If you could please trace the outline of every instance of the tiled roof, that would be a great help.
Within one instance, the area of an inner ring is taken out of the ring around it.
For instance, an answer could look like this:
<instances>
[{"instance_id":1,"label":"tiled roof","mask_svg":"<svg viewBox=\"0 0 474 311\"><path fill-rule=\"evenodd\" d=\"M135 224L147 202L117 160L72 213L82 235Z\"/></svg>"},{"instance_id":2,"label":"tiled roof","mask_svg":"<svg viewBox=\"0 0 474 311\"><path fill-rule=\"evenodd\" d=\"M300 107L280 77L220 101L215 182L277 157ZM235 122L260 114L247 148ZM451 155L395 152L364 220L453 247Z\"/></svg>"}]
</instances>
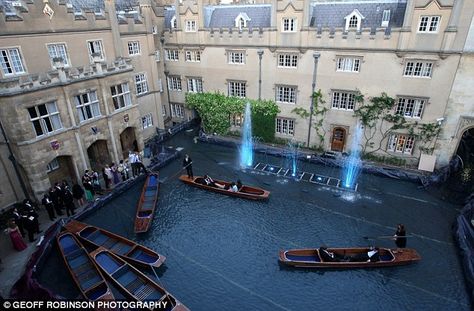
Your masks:
<instances>
[{"instance_id":1,"label":"tiled roof","mask_svg":"<svg viewBox=\"0 0 474 311\"><path fill-rule=\"evenodd\" d=\"M244 13L251 19L247 23L248 28L270 27L271 23L271 5L259 4L261 5L229 5L209 6L205 7L204 16L205 28L226 28L235 27L235 19L240 13Z\"/></svg>"},{"instance_id":2,"label":"tiled roof","mask_svg":"<svg viewBox=\"0 0 474 311\"><path fill-rule=\"evenodd\" d=\"M59 1L70 5L76 12L81 10L88 9L96 11L104 10L105 6L104 5L104 0L66 0L64 1ZM139 4L139 0L116 0L116 11L131 11L136 9ZM12 4L13 2L17 2L19 1L5 0L0 0L0 10L7 12L11 11L15 11L15 10Z\"/></svg>"},{"instance_id":3,"label":"tiled roof","mask_svg":"<svg viewBox=\"0 0 474 311\"><path fill-rule=\"evenodd\" d=\"M165 17L165 23L164 28L171 28L171 20L172 18L175 14L175 10L174 6L172 7L165 7L164 13Z\"/></svg>"},{"instance_id":4,"label":"tiled roof","mask_svg":"<svg viewBox=\"0 0 474 311\"><path fill-rule=\"evenodd\" d=\"M315 27L325 27L334 28L345 27L345 17L350 14L356 9L365 17L362 21L361 28L376 28L381 27L383 10L390 10L390 15L389 26L390 28L402 26L406 7L406 0L366 1L362 1L343 2L321 2L312 4L313 8L311 17L310 26Z\"/></svg>"}]
</instances>

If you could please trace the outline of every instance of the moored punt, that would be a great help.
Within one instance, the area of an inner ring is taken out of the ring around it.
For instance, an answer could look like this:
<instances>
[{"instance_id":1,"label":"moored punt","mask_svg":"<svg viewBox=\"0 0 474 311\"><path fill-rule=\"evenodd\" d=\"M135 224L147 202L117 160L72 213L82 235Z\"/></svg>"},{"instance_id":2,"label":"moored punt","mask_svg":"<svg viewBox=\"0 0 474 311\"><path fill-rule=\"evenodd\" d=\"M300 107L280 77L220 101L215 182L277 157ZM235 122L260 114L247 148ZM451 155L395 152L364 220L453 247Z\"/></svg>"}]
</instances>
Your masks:
<instances>
[{"instance_id":1,"label":"moored punt","mask_svg":"<svg viewBox=\"0 0 474 311\"><path fill-rule=\"evenodd\" d=\"M135 217L134 229L135 233L143 233L148 231L150 226L153 219L154 213L158 198L159 189L158 174L153 173L148 175L143 187L141 195L137 205L136 218Z\"/></svg>"},{"instance_id":2,"label":"moored punt","mask_svg":"<svg viewBox=\"0 0 474 311\"><path fill-rule=\"evenodd\" d=\"M96 264L89 256L86 250L75 237L72 233L64 232L57 235L57 240L58 246L64 261L74 281L84 297L89 300L95 301L98 300L113 300L114 297L103 276Z\"/></svg>"},{"instance_id":3,"label":"moored punt","mask_svg":"<svg viewBox=\"0 0 474 311\"><path fill-rule=\"evenodd\" d=\"M266 190L259 188L245 185L240 188L239 191L235 192L225 189L230 187L230 182L223 181L214 179L215 183L219 184L224 185L224 189L208 185L204 181L204 177L200 176L196 176L190 179L187 175L181 175L179 179L185 183L199 188L223 194L247 199L256 200L265 200L269 198L270 192Z\"/></svg>"},{"instance_id":4,"label":"moored punt","mask_svg":"<svg viewBox=\"0 0 474 311\"><path fill-rule=\"evenodd\" d=\"M328 248L327 250L334 253L337 258L344 258L343 260L335 261L325 261L322 259L318 249L303 249L281 250L279 253L279 262L283 264L296 267L315 268L332 268L336 269L343 268L361 268L384 267L397 266L410 264L419 261L421 258L419 254L413 249L403 248L405 249L399 249L379 248L379 260L374 262L360 261L351 261L351 258L360 258L370 250L370 248L364 247L365 248L360 247L358 248Z\"/></svg>"},{"instance_id":5,"label":"moored punt","mask_svg":"<svg viewBox=\"0 0 474 311\"><path fill-rule=\"evenodd\" d=\"M90 253L91 257L102 270L106 276L108 276L127 297L128 299L132 299L138 301L154 301L159 302L161 307L159 310L189 310L185 306L161 286L134 267L114 254L103 248L99 247L98 249Z\"/></svg>"},{"instance_id":6,"label":"moored punt","mask_svg":"<svg viewBox=\"0 0 474 311\"><path fill-rule=\"evenodd\" d=\"M73 220L64 226L66 230L77 235L78 237L96 247L102 246L103 248L107 249L133 264L137 264L145 266L149 266L158 267L162 265L165 260L165 256L161 255L146 247L128 239L103 229L74 220Z\"/></svg>"}]
</instances>

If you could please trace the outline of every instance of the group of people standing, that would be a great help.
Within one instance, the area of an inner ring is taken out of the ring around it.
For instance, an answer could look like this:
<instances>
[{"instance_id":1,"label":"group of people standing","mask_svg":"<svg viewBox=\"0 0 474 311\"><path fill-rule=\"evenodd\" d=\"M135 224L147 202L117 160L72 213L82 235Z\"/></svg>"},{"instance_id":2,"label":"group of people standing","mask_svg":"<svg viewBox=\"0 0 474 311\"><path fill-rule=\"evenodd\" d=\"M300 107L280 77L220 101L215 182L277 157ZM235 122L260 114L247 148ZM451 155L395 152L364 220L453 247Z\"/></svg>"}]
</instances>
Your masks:
<instances>
[{"instance_id":1,"label":"group of people standing","mask_svg":"<svg viewBox=\"0 0 474 311\"><path fill-rule=\"evenodd\" d=\"M25 198L22 205L14 207L12 214L13 218L9 220L7 228L4 232L9 235L13 246L15 250L20 251L24 250L27 246L23 239L26 236L25 231L27 232L28 238L30 242L34 242L36 240L35 235L41 232L39 228L39 222L38 218L39 216L36 210L37 209L31 201Z\"/></svg>"}]
</instances>

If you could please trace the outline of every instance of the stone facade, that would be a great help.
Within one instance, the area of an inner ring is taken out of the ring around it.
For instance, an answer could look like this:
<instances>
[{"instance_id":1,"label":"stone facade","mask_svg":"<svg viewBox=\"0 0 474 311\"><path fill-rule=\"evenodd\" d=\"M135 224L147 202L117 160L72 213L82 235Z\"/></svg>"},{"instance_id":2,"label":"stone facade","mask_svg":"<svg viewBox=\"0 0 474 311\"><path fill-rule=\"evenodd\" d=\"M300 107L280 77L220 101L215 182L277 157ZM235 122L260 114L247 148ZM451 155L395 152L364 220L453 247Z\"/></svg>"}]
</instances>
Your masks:
<instances>
[{"instance_id":1,"label":"stone facade","mask_svg":"<svg viewBox=\"0 0 474 311\"><path fill-rule=\"evenodd\" d=\"M445 165L456 150L462 131L471 127L474 116L471 102L473 62L472 55L474 2L465 0L399 0L361 1L259 0L249 4L218 5L214 0L170 0L104 1L103 7L85 8L83 0L49 1L35 0L0 6L0 50L7 54L16 49L24 67L22 72L5 73L5 67L0 77L0 116L29 186L37 197L56 180L71 174L77 180L84 170L102 161L118 161L126 154L134 137L140 150L144 141L153 136L157 129L192 118L194 112L184 109L185 92L201 90L228 93L243 89L247 98L275 99L281 110L275 129L277 137L295 140L310 146L322 145L325 150L349 151L357 120L346 98L344 106L335 100L359 91L367 100L384 92L397 100L405 98L406 121L421 124L441 123L442 132L435 140L433 154L437 156L437 166ZM417 165L424 142L416 141L410 146L404 141L410 134L404 129L390 135L375 134L374 141L380 155L403 158L413 166ZM292 112L295 107L310 110L312 90L320 90L329 110L324 117L324 141L313 130L307 143L309 122ZM61 120L61 128L40 136L36 133L28 108L55 101ZM85 121L81 120L76 105L76 96L96 91L100 114ZM131 105L116 110L111 87L128 83ZM67 59L51 57L51 48L59 57L61 45L67 50ZM60 174L51 170L59 163L68 167ZM90 157L105 150L106 158ZM417 113L413 105L423 105ZM427 24L423 31L422 20Z\"/></svg>"}]
</instances>

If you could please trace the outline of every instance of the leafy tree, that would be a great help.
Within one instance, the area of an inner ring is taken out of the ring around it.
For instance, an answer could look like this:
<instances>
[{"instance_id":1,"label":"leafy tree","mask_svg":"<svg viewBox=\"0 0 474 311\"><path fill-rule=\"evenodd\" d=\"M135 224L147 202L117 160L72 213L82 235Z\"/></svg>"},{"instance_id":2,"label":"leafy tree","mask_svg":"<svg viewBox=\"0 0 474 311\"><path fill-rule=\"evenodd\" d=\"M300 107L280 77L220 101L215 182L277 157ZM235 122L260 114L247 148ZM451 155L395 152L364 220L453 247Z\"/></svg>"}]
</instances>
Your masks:
<instances>
[{"instance_id":1,"label":"leafy tree","mask_svg":"<svg viewBox=\"0 0 474 311\"><path fill-rule=\"evenodd\" d=\"M251 103L252 119L252 127L253 135L259 137L265 141L272 141L274 137L275 118L279 110L275 102L270 100L253 100L244 98L230 97L218 92L213 93L209 92L205 93L187 93L185 101L188 108L195 109L201 118L204 130L209 133L216 133L222 135L229 134L230 126L230 116L237 114L244 114L245 108L247 102Z\"/></svg>"}]
</instances>

